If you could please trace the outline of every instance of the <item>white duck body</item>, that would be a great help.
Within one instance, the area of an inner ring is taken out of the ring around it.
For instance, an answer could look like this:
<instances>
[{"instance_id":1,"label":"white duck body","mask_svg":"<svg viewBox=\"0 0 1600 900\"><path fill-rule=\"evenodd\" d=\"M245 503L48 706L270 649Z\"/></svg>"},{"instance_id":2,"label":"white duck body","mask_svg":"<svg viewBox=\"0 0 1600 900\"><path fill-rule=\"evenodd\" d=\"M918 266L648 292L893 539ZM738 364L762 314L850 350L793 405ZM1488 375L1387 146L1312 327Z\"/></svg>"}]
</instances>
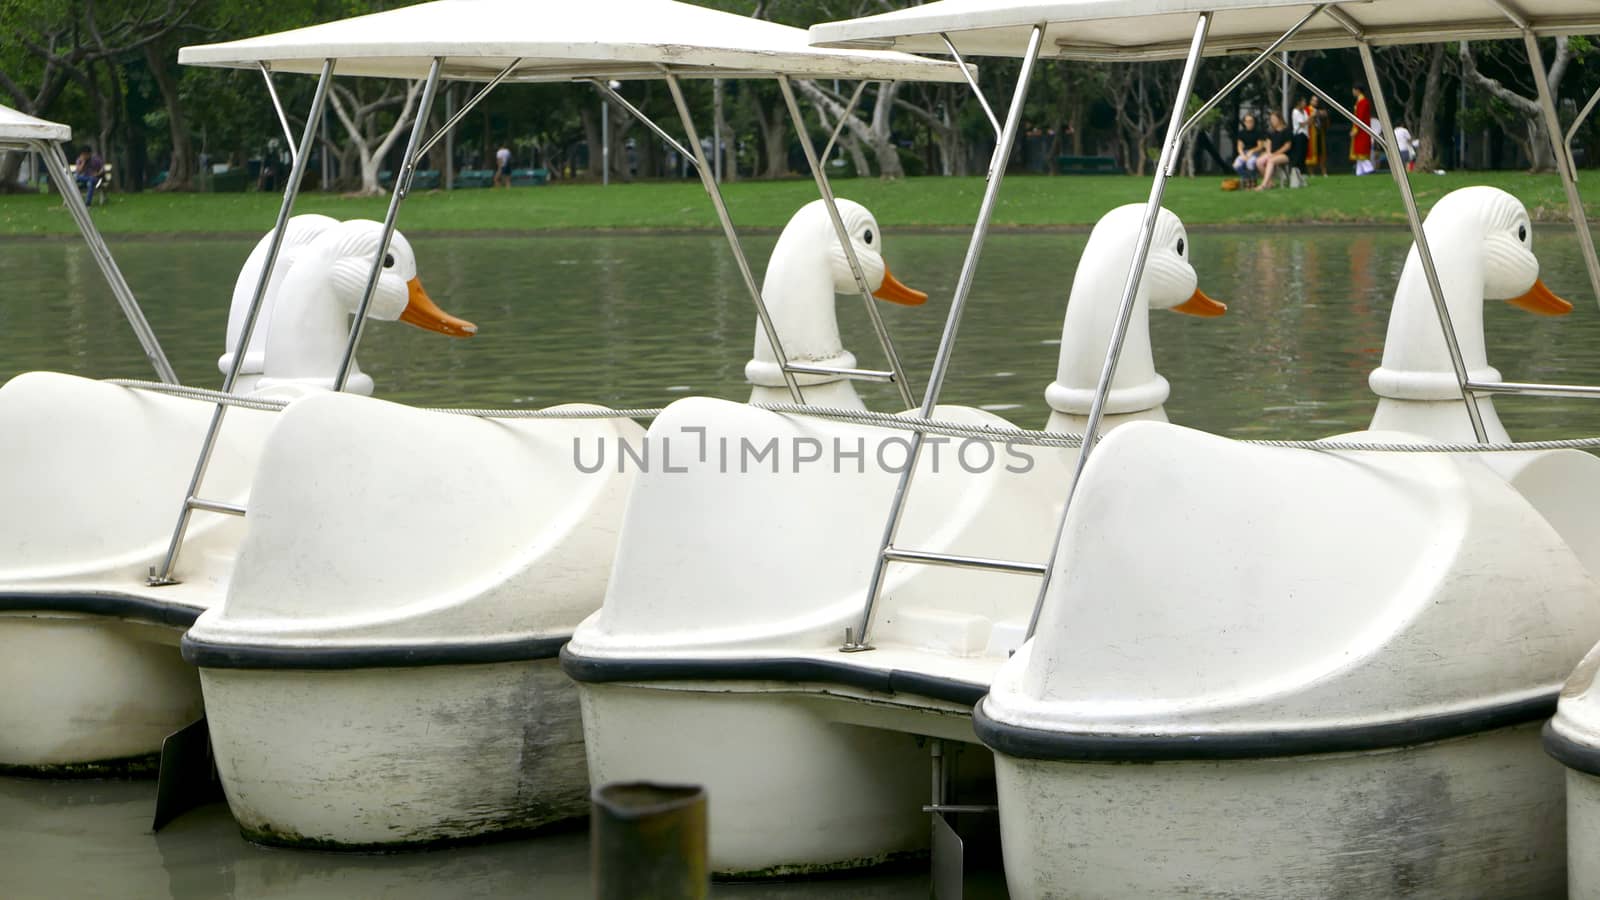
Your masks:
<instances>
[{"instance_id":1,"label":"white duck body","mask_svg":"<svg viewBox=\"0 0 1600 900\"><path fill-rule=\"evenodd\" d=\"M630 498L604 606L580 626L563 654L564 669L580 683L589 771L595 782L642 779L701 784L721 800L710 827L711 866L715 873L770 876L876 864L927 847L927 751L914 734L973 744L970 710L1008 654L1020 645L1039 585L1033 578L964 569L891 564L873 617L872 652L840 654L847 629L856 629L907 443L905 433L834 420L784 415L716 400L690 398L671 405L649 428L654 448L688 471L641 473ZM929 438L895 547L1021 561L1045 560L1071 473L1072 451ZM992 413L950 405L936 409L934 418L991 428L1014 427ZM962 777L981 780L987 755L972 748ZM1115 306L1125 268L1105 290L1082 295ZM768 446L775 455L758 462L753 455Z\"/></svg>"},{"instance_id":2,"label":"white duck body","mask_svg":"<svg viewBox=\"0 0 1600 900\"><path fill-rule=\"evenodd\" d=\"M276 297L259 386L264 389L288 383L332 389L348 342L349 320L359 307L382 235L382 223L369 220L350 220L326 229L300 250ZM470 336L476 332L476 326L439 311L419 285L415 256L409 243L400 232L393 233L367 317L385 321L400 319L452 336ZM345 391L369 396L374 384L353 361Z\"/></svg>"},{"instance_id":3,"label":"white duck body","mask_svg":"<svg viewBox=\"0 0 1600 900\"><path fill-rule=\"evenodd\" d=\"M1052 410L1046 430L1084 433L1132 261L1144 204L1129 204L1108 212L1095 225L1080 258L1064 320L1056 380L1046 389L1045 397ZM1188 239L1184 226L1174 214L1164 208L1159 211L1152 242L1101 421L1101 433L1129 420L1168 421L1163 405L1170 393L1170 383L1155 370L1149 335L1148 313L1151 308L1176 310L1202 316L1220 315L1226 308L1198 292L1196 274L1187 259Z\"/></svg>"},{"instance_id":4,"label":"white duck body","mask_svg":"<svg viewBox=\"0 0 1600 900\"><path fill-rule=\"evenodd\" d=\"M1236 897L1390 896L1400 884L1409 897L1559 895L1566 867L1561 841L1562 775L1540 751L1538 733L1564 676L1600 634L1600 587L1563 538L1513 486L1471 455L1315 452L1255 447L1161 423L1130 423L1104 438L1077 485L1036 636L999 670L975 717L978 736L994 751L1008 887L1016 898L1057 896L1142 897L1188 894Z\"/></svg>"},{"instance_id":5,"label":"white duck body","mask_svg":"<svg viewBox=\"0 0 1600 900\"><path fill-rule=\"evenodd\" d=\"M328 849L385 849L463 840L539 826L587 811L587 786L575 689L559 670L555 655L577 623L600 604L633 471L587 465L591 456L642 446L642 428L627 419L485 419L426 411L345 393L317 392L284 411L263 452L251 500L249 525L225 599L199 618L183 639L184 658L200 669L212 744L232 812L246 835L263 842Z\"/></svg>"},{"instance_id":6,"label":"white duck body","mask_svg":"<svg viewBox=\"0 0 1600 900\"><path fill-rule=\"evenodd\" d=\"M290 218L247 351L235 387L236 394L252 392L262 372L275 302L284 280L300 250L324 231L338 224L338 220L319 214L301 214ZM239 274L233 291L226 334L225 351L218 360L218 371L225 376L230 371L251 303L275 231L268 231L253 248Z\"/></svg>"},{"instance_id":7,"label":"white duck body","mask_svg":"<svg viewBox=\"0 0 1600 900\"><path fill-rule=\"evenodd\" d=\"M1513 196L1494 187L1474 186L1449 193L1431 209L1424 226L1459 347L1471 381L1501 381L1501 373L1489 365L1484 336L1483 307L1485 299L1516 300L1527 296L1537 282L1539 265L1531 250L1532 226L1524 206ZM1371 430L1408 432L1450 442L1475 440L1415 245L1408 254L1395 295L1381 366L1369 375L1370 388L1380 397ZM1477 401L1491 443L1510 440L1488 396Z\"/></svg>"},{"instance_id":8,"label":"white duck body","mask_svg":"<svg viewBox=\"0 0 1600 900\"><path fill-rule=\"evenodd\" d=\"M763 282L762 295L789 362L838 368L856 368L856 357L843 347L836 316L836 295L860 292L824 201L815 200L801 208L788 222L773 249ZM872 214L858 203L838 198L837 205L867 282L879 298L912 305L924 302L927 296L905 288L892 278L882 255L883 234ZM750 403L793 403L769 339L757 321L753 356L744 369L752 387ZM849 379L833 375L799 374L795 376L807 405L854 409L865 408Z\"/></svg>"},{"instance_id":9,"label":"white duck body","mask_svg":"<svg viewBox=\"0 0 1600 900\"><path fill-rule=\"evenodd\" d=\"M197 718L201 708L200 680L178 653L179 638L201 612L220 602L229 585L246 520L199 510L192 516L180 552L176 585L147 586L146 575L163 561L215 405L53 373L26 373L0 387L0 509L28 512L0 517L0 671L19 687L0 697L0 769L77 773L145 766L167 735ZM254 510L253 480L268 435L285 420L282 414L239 408L231 410L208 466L202 497ZM284 323L313 299L325 310L348 301L348 285L331 294L312 277L349 280L337 267L348 261L325 262L324 244L313 241L296 249L298 262L316 250L317 265L294 266L280 284L274 318L282 326L268 342L267 375L273 372L272 352L293 339L300 322ZM467 324L442 314L416 286L413 269L405 269L412 281L400 281L404 311L394 311L394 286L381 282L376 312L449 333L463 333ZM272 390L273 396L293 401L317 390L301 377L283 377ZM321 237L369 231L378 223L344 223L320 231ZM322 329L345 331L335 309ZM295 364L296 353L278 352L279 364ZM290 369L288 376L317 375L318 371Z\"/></svg>"},{"instance_id":10,"label":"white duck body","mask_svg":"<svg viewBox=\"0 0 1600 900\"><path fill-rule=\"evenodd\" d=\"M640 463L623 462L632 453L674 473L685 447L667 448L626 418L489 420L420 411L342 393L308 398L284 413L259 466L251 523L226 600L195 624L184 640L185 658L200 668L219 771L235 817L248 835L272 843L351 849L382 849L471 839L538 826L588 811L588 786L575 687L559 670L555 655L578 622L598 608L612 566L624 505ZM275 338L313 316L332 324L327 300L305 299L286 283L273 332L266 373L314 380L343 344L302 342L290 356L279 355ZM328 283L334 295L365 278L371 250L347 250L335 228L302 253L291 275ZM409 272L407 247L397 239L393 283L373 307L376 317L393 317ZM346 274L321 275L318 266L339 268L348 257L361 262ZM792 307L785 328L803 327Z\"/></svg>"},{"instance_id":11,"label":"white duck body","mask_svg":"<svg viewBox=\"0 0 1600 900\"><path fill-rule=\"evenodd\" d=\"M1523 309L1546 315L1562 315L1572 306L1548 291L1539 279L1539 263L1532 251L1532 227L1525 208L1515 197L1496 188L1479 186L1460 189L1442 197L1427 217L1425 229L1469 377L1475 381L1500 381L1501 373L1488 364L1483 322L1484 300L1506 300ZM1381 367L1370 373L1369 384L1380 399L1370 427L1375 431L1404 432L1436 441L1466 443L1475 441L1416 250L1411 248L1395 295ZM1518 488L1565 537L1594 573L1600 574L1600 521L1591 514L1600 502L1600 459L1576 450L1486 454L1482 460ZM1489 395L1479 395L1478 404L1489 442L1510 442Z\"/></svg>"}]
</instances>

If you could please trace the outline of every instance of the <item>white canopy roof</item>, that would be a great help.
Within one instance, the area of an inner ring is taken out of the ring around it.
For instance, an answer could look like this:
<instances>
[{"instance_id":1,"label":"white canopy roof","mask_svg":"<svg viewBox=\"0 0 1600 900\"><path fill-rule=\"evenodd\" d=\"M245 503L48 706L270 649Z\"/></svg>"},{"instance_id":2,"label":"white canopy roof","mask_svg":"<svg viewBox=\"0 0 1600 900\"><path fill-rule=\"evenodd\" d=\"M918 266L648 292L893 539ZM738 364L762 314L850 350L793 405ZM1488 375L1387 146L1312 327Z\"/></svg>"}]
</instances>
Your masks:
<instances>
[{"instance_id":1,"label":"white canopy roof","mask_svg":"<svg viewBox=\"0 0 1600 900\"><path fill-rule=\"evenodd\" d=\"M893 12L813 26L810 35L816 45L949 53L939 35L944 32L965 56L1022 56L1032 26L1047 24L1041 56L1129 60L1183 57L1187 52L1199 12L1214 11L1205 52L1213 54L1260 49L1279 37L1317 4L1302 0L969 0L942 0ZM1503 11L1505 6L1532 23L1537 34L1550 35L1600 32L1600 0L1347 0L1327 0L1326 5L1345 14L1377 44L1423 43L1520 37L1519 26ZM1291 50L1353 46L1353 37L1325 10L1283 48Z\"/></svg>"},{"instance_id":2,"label":"white canopy roof","mask_svg":"<svg viewBox=\"0 0 1600 900\"><path fill-rule=\"evenodd\" d=\"M509 81L553 81L584 77L615 79L661 77L663 65L680 75L729 77L783 73L803 77L885 80L963 81L962 73L954 63L884 52L812 48L804 30L672 0L578 0L558 3L527 0L435 0L429 3L233 42L182 48L178 57L182 64L249 68L265 62L272 70L317 73L326 58L336 58L338 75L423 78L433 57L444 57L443 77L461 80L488 80L516 59L522 60Z\"/></svg>"},{"instance_id":3,"label":"white canopy roof","mask_svg":"<svg viewBox=\"0 0 1600 900\"><path fill-rule=\"evenodd\" d=\"M0 105L0 142L47 141L69 141L71 137L71 130L69 126L40 119L6 106Z\"/></svg>"}]
</instances>

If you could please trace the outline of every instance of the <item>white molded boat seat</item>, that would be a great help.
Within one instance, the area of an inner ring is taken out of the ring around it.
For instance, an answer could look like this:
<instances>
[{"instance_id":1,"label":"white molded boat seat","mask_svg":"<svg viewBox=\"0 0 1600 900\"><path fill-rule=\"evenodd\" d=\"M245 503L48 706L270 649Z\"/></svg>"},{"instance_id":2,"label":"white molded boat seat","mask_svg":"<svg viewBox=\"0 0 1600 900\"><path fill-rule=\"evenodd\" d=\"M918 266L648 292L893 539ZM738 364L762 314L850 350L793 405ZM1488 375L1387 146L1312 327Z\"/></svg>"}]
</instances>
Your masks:
<instances>
[{"instance_id":1,"label":"white molded boat seat","mask_svg":"<svg viewBox=\"0 0 1600 900\"><path fill-rule=\"evenodd\" d=\"M1545 518L1499 475L1472 456L1439 454L1321 453L1250 446L1171 425L1133 422L1107 436L1086 469L1071 511L1040 625L1032 644L1003 666L983 710L992 720L1039 731L1136 736L1351 728L1486 707L1550 701L1571 667L1600 636L1600 587Z\"/></svg>"},{"instance_id":2,"label":"white molded boat seat","mask_svg":"<svg viewBox=\"0 0 1600 900\"><path fill-rule=\"evenodd\" d=\"M136 390L64 374L36 372L17 376L0 388L0 529L0 590L53 590L64 587L145 593L147 567L159 563L167 548L214 406L209 403ZM230 410L201 490L204 498L246 505L259 451L278 414L238 408ZM156 589L155 597L190 597L204 585L218 597L243 527L236 517L197 512L188 530L181 563L182 587Z\"/></svg>"},{"instance_id":3,"label":"white molded boat seat","mask_svg":"<svg viewBox=\"0 0 1600 900\"><path fill-rule=\"evenodd\" d=\"M905 654L873 653L844 658L834 652L859 617L897 477L909 444L909 432L768 411L711 399L689 398L670 405L649 429L652 451L684 471L641 474L625 517L613 576L602 611L586 623L571 647L579 656L608 659L826 654L830 664L906 666ZM896 545L903 548L1028 561L1044 560L1070 473L1063 450L974 442L961 457L962 440L940 443L936 469L932 446L924 451ZM874 620L872 641L881 647L925 651L929 660L983 656L994 622L1026 615L1038 585L1032 577L893 563ZM934 418L995 427L1012 427L992 414L961 407L939 407ZM776 457L752 455L771 446Z\"/></svg>"},{"instance_id":4,"label":"white molded boat seat","mask_svg":"<svg viewBox=\"0 0 1600 900\"><path fill-rule=\"evenodd\" d=\"M285 412L262 454L246 533L226 600L192 629L189 643L286 647L297 649L373 644L404 646L564 636L598 604L609 569L621 511L633 474L611 467L590 474L579 469L577 450L587 462L602 442L610 455L621 438L637 445L643 430L629 419L487 419L431 412L365 397L328 393L304 399Z\"/></svg>"}]
</instances>

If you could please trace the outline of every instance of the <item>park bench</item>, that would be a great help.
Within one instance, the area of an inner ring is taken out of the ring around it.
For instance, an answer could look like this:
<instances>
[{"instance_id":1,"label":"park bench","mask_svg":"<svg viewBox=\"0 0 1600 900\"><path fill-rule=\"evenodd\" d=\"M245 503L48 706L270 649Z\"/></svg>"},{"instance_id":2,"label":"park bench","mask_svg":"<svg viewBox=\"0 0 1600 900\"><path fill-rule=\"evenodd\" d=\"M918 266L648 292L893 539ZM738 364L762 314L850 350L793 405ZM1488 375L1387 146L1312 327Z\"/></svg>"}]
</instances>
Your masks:
<instances>
[{"instance_id":1,"label":"park bench","mask_svg":"<svg viewBox=\"0 0 1600 900\"><path fill-rule=\"evenodd\" d=\"M1099 156L1076 156L1064 155L1056 158L1057 174L1066 175L1123 174L1123 170L1113 157Z\"/></svg>"},{"instance_id":2,"label":"park bench","mask_svg":"<svg viewBox=\"0 0 1600 900\"><path fill-rule=\"evenodd\" d=\"M539 168L525 168L513 169L511 176L513 186L538 186L547 184L549 180L549 170L540 166Z\"/></svg>"}]
</instances>

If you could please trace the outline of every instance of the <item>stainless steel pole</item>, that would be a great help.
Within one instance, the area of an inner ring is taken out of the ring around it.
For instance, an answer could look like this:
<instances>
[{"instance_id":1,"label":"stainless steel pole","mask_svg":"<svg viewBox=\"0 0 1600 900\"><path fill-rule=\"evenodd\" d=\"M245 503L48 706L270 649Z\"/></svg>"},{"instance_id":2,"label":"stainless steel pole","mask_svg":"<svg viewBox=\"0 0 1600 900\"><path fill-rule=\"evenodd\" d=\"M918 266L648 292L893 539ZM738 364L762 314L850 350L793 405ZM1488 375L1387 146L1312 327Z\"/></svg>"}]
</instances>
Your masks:
<instances>
[{"instance_id":1,"label":"stainless steel pole","mask_svg":"<svg viewBox=\"0 0 1600 900\"><path fill-rule=\"evenodd\" d=\"M1600 261L1577 184L1574 161L1570 155L1568 143L1564 140L1537 37L1531 29L1524 27L1523 38L1537 90L1539 103L1550 139L1557 169L1560 174L1592 290L1597 301L1600 302Z\"/></svg>"},{"instance_id":2,"label":"stainless steel pole","mask_svg":"<svg viewBox=\"0 0 1600 900\"><path fill-rule=\"evenodd\" d=\"M267 252L247 313L232 362L222 387L223 392L231 392L247 355L245 351L248 347L260 314L270 279L285 236L287 222L291 215L332 80L334 59L325 59L306 121L299 152L294 159ZM219 403L215 408L184 498L176 526L160 569L150 575L148 584L157 586L177 583L172 576L194 508L193 503L203 482L228 406Z\"/></svg>"},{"instance_id":3,"label":"stainless steel pole","mask_svg":"<svg viewBox=\"0 0 1600 900\"><path fill-rule=\"evenodd\" d=\"M335 391L343 391L354 364L354 356L363 333L367 314L384 268L384 262L395 228L400 205L409 192L415 170L416 162L440 79L443 57L435 57L431 64L415 116L414 125L395 180L381 234L361 302L357 308L345 351L333 385Z\"/></svg>"},{"instance_id":4,"label":"stainless steel pole","mask_svg":"<svg viewBox=\"0 0 1600 900\"><path fill-rule=\"evenodd\" d=\"M692 116L676 76L669 70L665 75L667 85L674 101L684 128L688 146L695 157L697 170L729 243L742 278L755 304L759 321L768 340L793 401L798 404L805 402L798 382L788 367L788 361L777 332L747 259L694 125Z\"/></svg>"},{"instance_id":5,"label":"stainless steel pole","mask_svg":"<svg viewBox=\"0 0 1600 900\"><path fill-rule=\"evenodd\" d=\"M42 155L51 179L56 182L66 207L73 218L113 294L134 332L145 354L162 382L177 385L178 379L155 334L144 315L132 291L76 189L67 159L57 143L39 142L33 147Z\"/></svg>"},{"instance_id":6,"label":"stainless steel pole","mask_svg":"<svg viewBox=\"0 0 1600 900\"><path fill-rule=\"evenodd\" d=\"M952 298L950 310L919 413L923 419L932 418L949 365L963 310L972 288L979 259L1005 170L1021 121L1028 88L1042 46L1044 25L1036 25L1031 32L1006 120L991 160L988 180L975 225ZM908 493L924 442L924 432L912 432L906 467L900 472L889 515L879 546L861 617L841 648L845 653L870 650L869 633L873 612L885 578L888 563L886 552L892 548L902 521Z\"/></svg>"},{"instance_id":7,"label":"stainless steel pole","mask_svg":"<svg viewBox=\"0 0 1600 900\"><path fill-rule=\"evenodd\" d=\"M1047 592L1076 488L1098 439L1098 431L1126 334L1151 245L1167 178L1171 175L1177 163L1184 126L1183 113L1188 103L1211 22L1211 13L1207 12L1198 17L1151 188L1107 351L1087 420L1084 438L1061 514L1056 536L1029 621L1026 635L1031 638L1035 631Z\"/></svg>"},{"instance_id":8,"label":"stainless steel pole","mask_svg":"<svg viewBox=\"0 0 1600 900\"><path fill-rule=\"evenodd\" d=\"M1461 350L1411 187L1405 165L1398 158L1398 150L1393 139L1395 133L1369 43L1363 36L1357 45L1385 142L1390 147L1388 167L1400 193L1417 252L1435 307L1446 346L1474 434L1478 443L1486 443L1488 439L1476 396L1467 388L1470 377Z\"/></svg>"},{"instance_id":9,"label":"stainless steel pole","mask_svg":"<svg viewBox=\"0 0 1600 900\"><path fill-rule=\"evenodd\" d=\"M602 186L609 186L610 162L609 125L609 105L602 97L601 114L602 158Z\"/></svg>"},{"instance_id":10,"label":"stainless steel pole","mask_svg":"<svg viewBox=\"0 0 1600 900\"><path fill-rule=\"evenodd\" d=\"M857 285L861 292L870 319L886 356L904 407L908 409L915 405L910 386L900 359L873 297L852 241L839 213L833 192L805 125L788 75L779 74L778 83L797 132L804 153Z\"/></svg>"}]
</instances>

